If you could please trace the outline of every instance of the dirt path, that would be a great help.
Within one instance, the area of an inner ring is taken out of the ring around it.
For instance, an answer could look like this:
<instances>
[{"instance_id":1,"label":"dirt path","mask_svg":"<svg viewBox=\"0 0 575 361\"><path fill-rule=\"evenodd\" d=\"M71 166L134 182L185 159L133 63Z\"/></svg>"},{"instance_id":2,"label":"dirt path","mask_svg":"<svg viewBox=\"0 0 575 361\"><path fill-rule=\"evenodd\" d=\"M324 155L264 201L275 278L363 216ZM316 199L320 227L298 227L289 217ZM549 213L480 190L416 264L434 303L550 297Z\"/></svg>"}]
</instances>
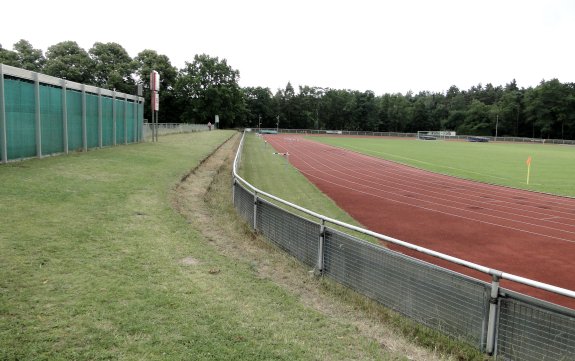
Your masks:
<instances>
[{"instance_id":1,"label":"dirt path","mask_svg":"<svg viewBox=\"0 0 575 361\"><path fill-rule=\"evenodd\" d=\"M335 295L338 290L326 280L318 279L295 260L276 249L261 237L256 235L237 216L231 202L231 164L241 136L237 135L225 143L196 169L189 173L175 189L172 200L173 206L223 254L235 260L252 264L257 277L268 279L297 296L305 306L316 310L336 322L342 322L352 325L365 337L373 339L396 360L446 360L450 359L430 350L414 345L401 335L398 326L393 327L385 323L390 316L376 307L366 306L366 309L358 309L358 301L348 302Z\"/></svg>"}]
</instances>

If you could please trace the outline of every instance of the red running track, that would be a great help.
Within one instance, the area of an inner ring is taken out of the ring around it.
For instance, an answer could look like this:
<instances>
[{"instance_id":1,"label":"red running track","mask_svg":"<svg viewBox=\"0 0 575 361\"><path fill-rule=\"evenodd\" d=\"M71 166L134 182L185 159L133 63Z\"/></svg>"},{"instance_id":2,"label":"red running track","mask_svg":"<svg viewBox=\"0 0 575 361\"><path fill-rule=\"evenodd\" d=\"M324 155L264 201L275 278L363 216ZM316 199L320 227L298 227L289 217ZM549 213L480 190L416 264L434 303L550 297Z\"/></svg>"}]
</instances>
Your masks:
<instances>
[{"instance_id":1,"label":"red running track","mask_svg":"<svg viewBox=\"0 0 575 361\"><path fill-rule=\"evenodd\" d=\"M491 268L575 291L575 199L549 195L469 181L430 172L311 141L296 135L272 135L265 138L278 152L288 152L290 163L355 219L370 230ZM508 281L503 281L502 286L526 294L575 309L575 300L569 298ZM394 245L387 246L405 254L490 282L490 276Z\"/></svg>"}]
</instances>

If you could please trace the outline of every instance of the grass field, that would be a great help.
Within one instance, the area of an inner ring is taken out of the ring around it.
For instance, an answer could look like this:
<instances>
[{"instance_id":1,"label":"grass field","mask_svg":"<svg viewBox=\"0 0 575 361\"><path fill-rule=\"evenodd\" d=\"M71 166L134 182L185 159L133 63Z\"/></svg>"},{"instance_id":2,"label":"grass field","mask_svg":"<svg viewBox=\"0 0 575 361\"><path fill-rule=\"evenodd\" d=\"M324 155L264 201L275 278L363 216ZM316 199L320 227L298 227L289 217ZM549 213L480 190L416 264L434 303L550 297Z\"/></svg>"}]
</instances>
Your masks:
<instances>
[{"instance_id":1,"label":"grass field","mask_svg":"<svg viewBox=\"0 0 575 361\"><path fill-rule=\"evenodd\" d=\"M350 359L399 360L405 357L381 347L375 338L362 336L351 323L331 318L301 303L296 296L260 274L252 262L228 258L190 222L175 211L171 205L175 183L233 133L218 131L161 137L159 142L116 147L88 152L0 165L0 207L2 214L0 232L0 360L346 360ZM226 213L214 218L214 222L234 223L234 214Z\"/></svg>"},{"instance_id":2,"label":"grass field","mask_svg":"<svg viewBox=\"0 0 575 361\"><path fill-rule=\"evenodd\" d=\"M496 184L561 195L575 197L575 147L570 146L512 143L478 143L443 141L419 141L411 139L369 138L323 137L308 137L308 139L348 149L369 155L398 162L439 173ZM530 181L527 185L527 168L526 161L529 156L532 157Z\"/></svg>"}]
</instances>

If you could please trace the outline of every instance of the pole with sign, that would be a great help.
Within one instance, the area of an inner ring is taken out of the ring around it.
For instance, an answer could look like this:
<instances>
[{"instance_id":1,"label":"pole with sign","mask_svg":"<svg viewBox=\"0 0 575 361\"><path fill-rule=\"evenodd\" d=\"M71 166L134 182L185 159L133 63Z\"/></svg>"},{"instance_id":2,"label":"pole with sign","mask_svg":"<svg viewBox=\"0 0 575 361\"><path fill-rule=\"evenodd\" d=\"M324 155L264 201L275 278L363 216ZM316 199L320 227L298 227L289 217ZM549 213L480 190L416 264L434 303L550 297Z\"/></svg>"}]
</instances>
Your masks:
<instances>
[{"instance_id":1,"label":"pole with sign","mask_svg":"<svg viewBox=\"0 0 575 361\"><path fill-rule=\"evenodd\" d=\"M214 127L215 129L219 129L219 115L215 115L215 122L214 120L215 124Z\"/></svg>"},{"instance_id":2,"label":"pole with sign","mask_svg":"<svg viewBox=\"0 0 575 361\"><path fill-rule=\"evenodd\" d=\"M158 121L159 101L160 79L159 73L157 71L153 70L150 75L151 104L152 118L152 141L158 141Z\"/></svg>"}]
</instances>

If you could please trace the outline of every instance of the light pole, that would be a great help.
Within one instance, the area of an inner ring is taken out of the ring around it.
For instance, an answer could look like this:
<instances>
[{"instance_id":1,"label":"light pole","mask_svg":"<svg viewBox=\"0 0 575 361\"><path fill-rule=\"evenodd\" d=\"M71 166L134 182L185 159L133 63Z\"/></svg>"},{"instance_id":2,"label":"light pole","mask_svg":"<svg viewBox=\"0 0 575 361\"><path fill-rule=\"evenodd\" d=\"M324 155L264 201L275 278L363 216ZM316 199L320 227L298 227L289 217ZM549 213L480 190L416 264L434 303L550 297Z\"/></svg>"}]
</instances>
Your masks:
<instances>
[{"instance_id":1,"label":"light pole","mask_svg":"<svg viewBox=\"0 0 575 361\"><path fill-rule=\"evenodd\" d=\"M498 133L498 122L499 116L497 113L496 122L496 128L495 137L495 141L497 141Z\"/></svg>"},{"instance_id":2,"label":"light pole","mask_svg":"<svg viewBox=\"0 0 575 361\"><path fill-rule=\"evenodd\" d=\"M258 133L262 132L261 131L261 115L259 115L258 124Z\"/></svg>"},{"instance_id":3,"label":"light pole","mask_svg":"<svg viewBox=\"0 0 575 361\"><path fill-rule=\"evenodd\" d=\"M279 127L280 117L281 116L277 115L276 131L278 134L279 132Z\"/></svg>"}]
</instances>

